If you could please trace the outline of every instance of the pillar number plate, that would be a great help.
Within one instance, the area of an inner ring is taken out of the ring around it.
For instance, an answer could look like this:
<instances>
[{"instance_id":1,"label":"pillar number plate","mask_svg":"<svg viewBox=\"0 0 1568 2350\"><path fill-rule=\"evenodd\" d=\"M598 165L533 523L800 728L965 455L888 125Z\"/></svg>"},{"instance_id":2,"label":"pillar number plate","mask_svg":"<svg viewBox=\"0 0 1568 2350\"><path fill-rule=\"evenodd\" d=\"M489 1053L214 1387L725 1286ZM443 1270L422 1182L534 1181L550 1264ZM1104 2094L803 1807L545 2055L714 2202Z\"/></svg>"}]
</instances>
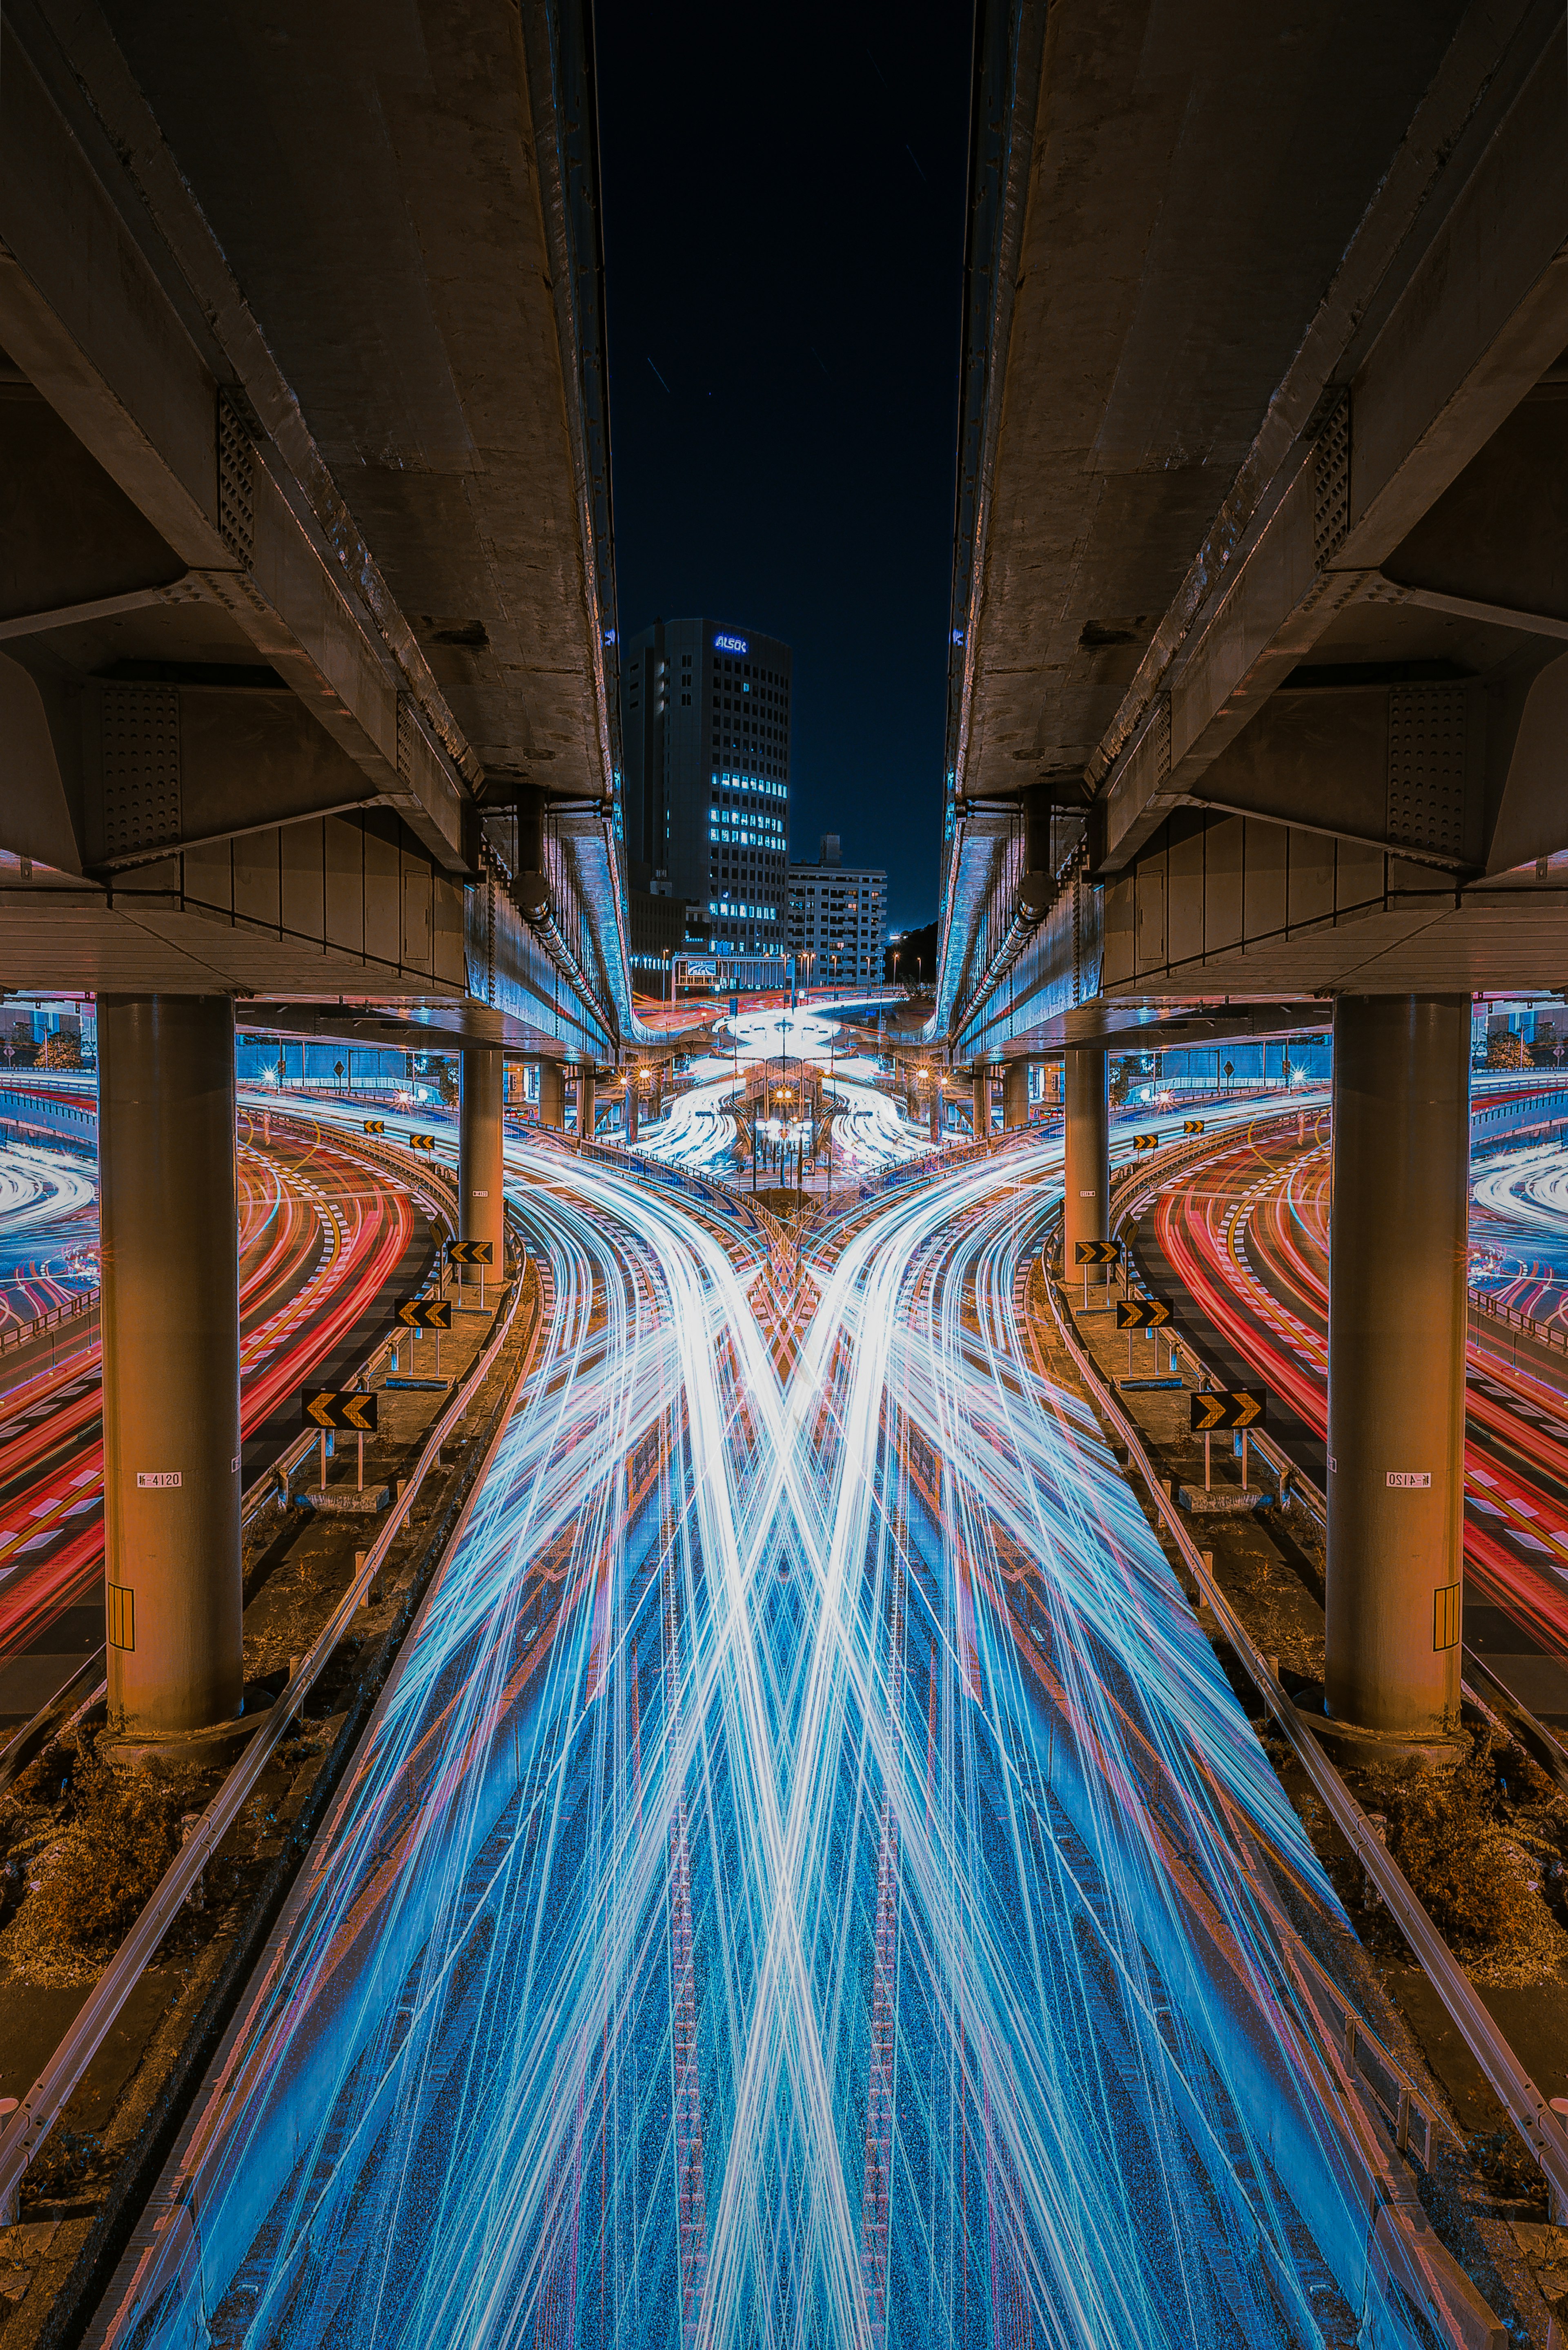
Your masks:
<instances>
[{"instance_id":1,"label":"pillar number plate","mask_svg":"<svg viewBox=\"0 0 1568 2350\"><path fill-rule=\"evenodd\" d=\"M1426 1489L1431 1486L1432 1480L1429 1472L1389 1471L1386 1475L1386 1487L1406 1490Z\"/></svg>"},{"instance_id":2,"label":"pillar number plate","mask_svg":"<svg viewBox=\"0 0 1568 2350\"><path fill-rule=\"evenodd\" d=\"M156 1472L137 1472L137 1487L162 1490L181 1488L182 1482L182 1471L160 1471Z\"/></svg>"}]
</instances>

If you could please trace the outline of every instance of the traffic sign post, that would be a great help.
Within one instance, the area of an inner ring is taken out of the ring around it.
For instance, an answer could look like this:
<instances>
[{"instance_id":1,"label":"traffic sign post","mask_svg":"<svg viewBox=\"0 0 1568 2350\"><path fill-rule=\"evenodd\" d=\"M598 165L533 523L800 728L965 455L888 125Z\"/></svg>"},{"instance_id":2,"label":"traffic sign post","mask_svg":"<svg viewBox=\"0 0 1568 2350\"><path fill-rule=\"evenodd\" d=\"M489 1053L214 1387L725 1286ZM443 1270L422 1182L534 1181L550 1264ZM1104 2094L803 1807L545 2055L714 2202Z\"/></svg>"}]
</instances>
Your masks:
<instances>
[{"instance_id":1,"label":"traffic sign post","mask_svg":"<svg viewBox=\"0 0 1568 2350\"><path fill-rule=\"evenodd\" d=\"M493 1243L490 1241L449 1239L447 1245L447 1262L450 1268L476 1263L481 1269L480 1290L480 1308L483 1311L485 1292L485 1268L493 1263Z\"/></svg>"},{"instance_id":2,"label":"traffic sign post","mask_svg":"<svg viewBox=\"0 0 1568 2350\"><path fill-rule=\"evenodd\" d=\"M435 1372L440 1375L440 1346L441 1330L451 1328L452 1305L445 1297L421 1297L404 1301L396 1309L397 1319L412 1331L428 1330L435 1333ZM415 1367L416 1347L410 1343L410 1374Z\"/></svg>"},{"instance_id":3,"label":"traffic sign post","mask_svg":"<svg viewBox=\"0 0 1568 2350\"><path fill-rule=\"evenodd\" d=\"M1110 1240L1081 1240L1075 1243L1075 1263L1084 1268L1084 1286L1083 1311L1087 1312L1088 1277L1087 1267L1094 1263L1115 1267L1121 1260L1120 1243Z\"/></svg>"},{"instance_id":4,"label":"traffic sign post","mask_svg":"<svg viewBox=\"0 0 1568 2350\"><path fill-rule=\"evenodd\" d=\"M1139 1330L1147 1330L1156 1352L1156 1366L1158 1369L1158 1330L1172 1321L1172 1309L1168 1302L1149 1298L1123 1300L1116 1305L1116 1327L1127 1331L1128 1348L1127 1373L1129 1380L1133 1375L1133 1335Z\"/></svg>"},{"instance_id":5,"label":"traffic sign post","mask_svg":"<svg viewBox=\"0 0 1568 2350\"><path fill-rule=\"evenodd\" d=\"M1205 1492L1211 1492L1211 1433L1234 1430L1241 1432L1241 1480L1244 1490L1248 1481L1248 1430L1266 1422L1267 1395L1262 1389L1207 1390L1195 1393L1190 1399L1190 1425L1193 1432L1202 1432L1205 1445Z\"/></svg>"},{"instance_id":6,"label":"traffic sign post","mask_svg":"<svg viewBox=\"0 0 1568 2350\"><path fill-rule=\"evenodd\" d=\"M363 1491L364 1435L378 1430L378 1396L370 1390L343 1391L307 1388L302 1392L301 1409L304 1425L320 1428L319 1485L324 1491L327 1483L327 1430L353 1430L358 1436L358 1490Z\"/></svg>"}]
</instances>

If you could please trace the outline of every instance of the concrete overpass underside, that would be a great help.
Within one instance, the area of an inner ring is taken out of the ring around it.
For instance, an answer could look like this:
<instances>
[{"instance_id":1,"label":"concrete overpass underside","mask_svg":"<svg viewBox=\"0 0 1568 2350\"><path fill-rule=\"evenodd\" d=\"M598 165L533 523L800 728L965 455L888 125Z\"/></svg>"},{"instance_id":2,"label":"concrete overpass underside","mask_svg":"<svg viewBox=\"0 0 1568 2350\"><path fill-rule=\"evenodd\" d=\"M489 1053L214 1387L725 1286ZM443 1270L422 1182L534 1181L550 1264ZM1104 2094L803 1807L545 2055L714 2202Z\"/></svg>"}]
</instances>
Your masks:
<instances>
[{"instance_id":1,"label":"concrete overpass underside","mask_svg":"<svg viewBox=\"0 0 1568 2350\"><path fill-rule=\"evenodd\" d=\"M973 150L969 337L953 610L944 919L936 1027L960 1061L1195 1020L1293 1025L1303 1001L1568 983L1568 91L1563 5L1387 6L1350 25L1330 9L1300 22L1143 0L982 9Z\"/></svg>"},{"instance_id":2,"label":"concrete overpass underside","mask_svg":"<svg viewBox=\"0 0 1568 2350\"><path fill-rule=\"evenodd\" d=\"M611 1059L631 1019L619 868L610 525L589 37L576 6L468 0L435 12L406 0L370 11L269 10L22 0L0 33L0 984L379 1003L494 1040Z\"/></svg>"}]
</instances>

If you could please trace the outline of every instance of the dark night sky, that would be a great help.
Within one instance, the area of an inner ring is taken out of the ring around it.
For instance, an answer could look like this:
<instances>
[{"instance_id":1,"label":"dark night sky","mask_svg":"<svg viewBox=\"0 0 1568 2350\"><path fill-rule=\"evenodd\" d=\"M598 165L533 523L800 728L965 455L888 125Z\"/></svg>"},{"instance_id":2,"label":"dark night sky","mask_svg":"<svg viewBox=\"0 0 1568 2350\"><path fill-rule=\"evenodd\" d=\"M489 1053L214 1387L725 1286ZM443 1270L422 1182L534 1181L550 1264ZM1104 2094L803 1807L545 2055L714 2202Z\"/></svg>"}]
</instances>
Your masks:
<instances>
[{"instance_id":1,"label":"dark night sky","mask_svg":"<svg viewBox=\"0 0 1568 2350\"><path fill-rule=\"evenodd\" d=\"M599 0L596 8L619 626L628 637L657 617L702 614L777 635L794 651L791 853L813 860L821 831L840 832L845 859L888 866L891 930L928 920L936 909L957 417L971 18L962 3L927 10L801 5L732 9Z\"/></svg>"}]
</instances>

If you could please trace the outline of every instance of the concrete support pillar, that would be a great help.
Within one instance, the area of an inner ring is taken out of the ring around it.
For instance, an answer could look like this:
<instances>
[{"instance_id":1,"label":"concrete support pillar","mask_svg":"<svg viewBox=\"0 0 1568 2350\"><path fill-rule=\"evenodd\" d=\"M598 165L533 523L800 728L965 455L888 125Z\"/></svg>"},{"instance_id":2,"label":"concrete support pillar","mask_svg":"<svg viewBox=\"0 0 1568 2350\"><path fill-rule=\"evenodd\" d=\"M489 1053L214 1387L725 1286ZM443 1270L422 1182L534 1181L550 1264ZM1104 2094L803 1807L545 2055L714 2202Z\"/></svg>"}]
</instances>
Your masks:
<instances>
[{"instance_id":1,"label":"concrete support pillar","mask_svg":"<svg viewBox=\"0 0 1568 2350\"><path fill-rule=\"evenodd\" d=\"M109 1750L126 1760L154 1748L200 1744L187 1734L233 1723L243 1708L239 1339L233 1003L225 996L101 996L98 1001Z\"/></svg>"},{"instance_id":2,"label":"concrete support pillar","mask_svg":"<svg viewBox=\"0 0 1568 2350\"><path fill-rule=\"evenodd\" d=\"M499 1045L466 1045L462 1053L461 1074L459 1168L459 1239L492 1242L493 1257L490 1268L472 1265L461 1268L462 1285L479 1287L483 1274L493 1289L502 1275L504 1261L503 1083L503 1052Z\"/></svg>"},{"instance_id":3,"label":"concrete support pillar","mask_svg":"<svg viewBox=\"0 0 1568 2350\"><path fill-rule=\"evenodd\" d=\"M1083 1274L1075 1263L1075 1245L1078 1241L1106 1240L1109 1233L1108 1122L1107 1063L1106 1052L1100 1047L1069 1047L1064 1054L1064 1271L1069 1284L1082 1284ZM1088 1267L1090 1285L1106 1279L1107 1267Z\"/></svg>"},{"instance_id":4,"label":"concrete support pillar","mask_svg":"<svg viewBox=\"0 0 1568 2350\"><path fill-rule=\"evenodd\" d=\"M1341 1721L1409 1742L1440 1739L1459 1729L1467 1305L1469 1000L1457 996L1340 997L1334 1005L1329 1347L1328 1529L1325 1689L1328 1712Z\"/></svg>"},{"instance_id":5,"label":"concrete support pillar","mask_svg":"<svg viewBox=\"0 0 1568 2350\"><path fill-rule=\"evenodd\" d=\"M929 1139L933 1144L940 1142L943 1127L943 1090L940 1084L933 1088L929 1107Z\"/></svg>"},{"instance_id":6,"label":"concrete support pillar","mask_svg":"<svg viewBox=\"0 0 1568 2350\"><path fill-rule=\"evenodd\" d=\"M559 1130L565 1128L565 1077L561 1064L553 1060L542 1060L539 1066L539 1116L541 1125Z\"/></svg>"},{"instance_id":7,"label":"concrete support pillar","mask_svg":"<svg viewBox=\"0 0 1568 2350\"><path fill-rule=\"evenodd\" d=\"M594 1139L596 1115L596 1072L586 1066L579 1070L577 1084L577 1130L579 1139Z\"/></svg>"},{"instance_id":8,"label":"concrete support pillar","mask_svg":"<svg viewBox=\"0 0 1568 2350\"><path fill-rule=\"evenodd\" d=\"M1029 1066L1025 1061L1012 1061L1007 1064L1003 1080L1003 1127L1008 1131L1025 1127L1028 1117L1028 1087Z\"/></svg>"},{"instance_id":9,"label":"concrete support pillar","mask_svg":"<svg viewBox=\"0 0 1568 2350\"><path fill-rule=\"evenodd\" d=\"M628 1063L626 1069L625 1139L629 1145L639 1140L639 1071L636 1066Z\"/></svg>"},{"instance_id":10,"label":"concrete support pillar","mask_svg":"<svg viewBox=\"0 0 1568 2350\"><path fill-rule=\"evenodd\" d=\"M990 1136L990 1076L985 1070L975 1070L972 1078L972 1110L971 1115L973 1138L977 1142Z\"/></svg>"}]
</instances>

